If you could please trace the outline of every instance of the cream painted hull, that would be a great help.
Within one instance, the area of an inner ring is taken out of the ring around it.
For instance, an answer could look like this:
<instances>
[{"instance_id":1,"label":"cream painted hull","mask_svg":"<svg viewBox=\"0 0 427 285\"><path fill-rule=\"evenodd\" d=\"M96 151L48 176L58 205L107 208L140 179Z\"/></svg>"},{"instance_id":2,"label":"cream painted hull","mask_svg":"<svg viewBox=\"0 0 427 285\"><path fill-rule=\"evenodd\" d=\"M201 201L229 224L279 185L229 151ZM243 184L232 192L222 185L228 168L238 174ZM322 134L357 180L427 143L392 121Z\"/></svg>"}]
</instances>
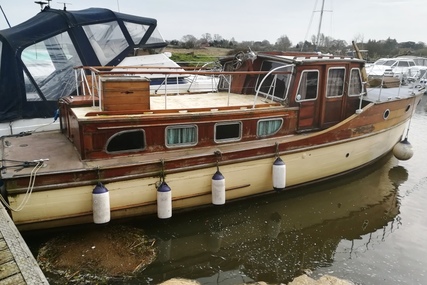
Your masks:
<instances>
[{"instance_id":1,"label":"cream painted hull","mask_svg":"<svg viewBox=\"0 0 427 285\"><path fill-rule=\"evenodd\" d=\"M365 165L388 153L401 138L406 126L402 124L392 129L357 139L281 155L282 160L287 164L287 187L305 183L336 175ZM13 219L18 227L25 230L92 222L92 191L95 185L85 186L33 192L28 203L22 211L12 213ZM111 216L114 219L157 213L156 186L159 182L159 177L150 177L109 183L105 185L108 189L110 194ZM272 165L274 161L274 157L220 166L219 169L226 179L226 201L272 191ZM165 180L172 190L173 210L184 209L211 204L211 179L217 168L212 167L171 174L166 175ZM17 207L24 198L24 194L9 197L9 201L12 207Z\"/></svg>"}]
</instances>

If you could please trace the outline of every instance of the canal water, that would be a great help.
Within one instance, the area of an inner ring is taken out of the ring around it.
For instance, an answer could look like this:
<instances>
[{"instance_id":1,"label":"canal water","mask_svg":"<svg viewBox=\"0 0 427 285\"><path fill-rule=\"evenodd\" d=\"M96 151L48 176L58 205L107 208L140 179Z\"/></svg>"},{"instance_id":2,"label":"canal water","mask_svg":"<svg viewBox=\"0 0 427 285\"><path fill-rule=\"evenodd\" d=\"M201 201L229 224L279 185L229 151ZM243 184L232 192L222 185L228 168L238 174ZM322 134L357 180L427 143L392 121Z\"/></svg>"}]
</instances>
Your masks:
<instances>
[{"instance_id":1,"label":"canal water","mask_svg":"<svg viewBox=\"0 0 427 285\"><path fill-rule=\"evenodd\" d=\"M326 274L349 280L357 284L372 284L379 285L398 284L402 285L427 284L427 169L425 165L427 161L427 96L424 97L411 122L409 138L414 150L414 157L407 161L399 161L390 155L370 166L349 175L294 191L282 192L175 215L169 220L147 219L134 219L125 223L144 230L149 237L154 239L158 255L155 261L133 278L124 281L116 280L111 284L156 284L174 277L194 279L205 285L215 284L228 285L257 281L264 281L271 284L286 283L305 272L310 272L315 279ZM53 237L51 232L35 240L27 239L32 250L37 254L38 246Z\"/></svg>"}]
</instances>

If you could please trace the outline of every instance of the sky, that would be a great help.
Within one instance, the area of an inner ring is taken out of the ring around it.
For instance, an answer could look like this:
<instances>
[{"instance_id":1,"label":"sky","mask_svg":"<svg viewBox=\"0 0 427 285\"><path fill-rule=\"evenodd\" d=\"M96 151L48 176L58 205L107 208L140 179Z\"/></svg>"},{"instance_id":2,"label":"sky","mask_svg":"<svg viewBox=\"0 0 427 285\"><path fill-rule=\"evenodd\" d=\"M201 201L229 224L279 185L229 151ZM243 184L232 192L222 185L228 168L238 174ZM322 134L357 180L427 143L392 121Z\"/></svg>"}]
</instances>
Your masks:
<instances>
[{"instance_id":1,"label":"sky","mask_svg":"<svg viewBox=\"0 0 427 285\"><path fill-rule=\"evenodd\" d=\"M273 44L282 36L287 36L294 45L303 40L311 40L312 35L317 35L320 19L322 0L180 0L62 0L62 2L52 1L51 8L62 9L65 1L68 10L80 10L92 7L99 7L106 8L123 13L158 19L158 28L165 40L182 40L183 36L190 35L200 38L205 34L218 35L227 40L233 39L239 42L246 41L262 41L266 40ZM427 23L427 0L325 0L321 32L326 36L345 41L349 44L354 40L366 42L370 40L384 40L388 38L395 39L399 42L413 41L427 43L427 35L425 27ZM14 26L33 16L40 11L40 6L36 4L34 0L0 0L0 5L10 24ZM0 29L9 28L4 16L0 15Z\"/></svg>"}]
</instances>

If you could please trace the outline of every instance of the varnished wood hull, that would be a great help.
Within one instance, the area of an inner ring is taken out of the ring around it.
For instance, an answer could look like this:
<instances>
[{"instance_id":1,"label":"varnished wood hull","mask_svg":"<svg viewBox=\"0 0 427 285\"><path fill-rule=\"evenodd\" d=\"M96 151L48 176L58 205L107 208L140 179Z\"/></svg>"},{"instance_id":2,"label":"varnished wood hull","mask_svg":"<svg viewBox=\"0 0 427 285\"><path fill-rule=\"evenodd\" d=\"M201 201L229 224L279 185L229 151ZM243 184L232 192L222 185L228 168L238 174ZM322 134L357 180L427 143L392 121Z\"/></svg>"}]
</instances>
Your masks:
<instances>
[{"instance_id":1,"label":"varnished wood hull","mask_svg":"<svg viewBox=\"0 0 427 285\"><path fill-rule=\"evenodd\" d=\"M407 124L403 122L393 128L346 141L331 142L326 145L313 146L289 153L285 153L281 155L287 167L287 188L335 176L363 166L372 162L389 152L402 136ZM22 230L92 222L92 190L96 184L88 184L83 186L73 187L64 187L57 189L33 192L31 198L23 211L11 213L15 222ZM113 219L152 214L156 214L156 187L159 177L145 177L107 183L106 186L110 192L111 214ZM272 165L275 157L269 157L222 165L220 169L226 180L226 197L227 201L264 193L272 192ZM173 210L181 210L199 206L211 204L211 179L216 170L215 166L197 169L168 174L165 180L172 190ZM19 205L26 194L19 194L8 197L12 207Z\"/></svg>"}]
</instances>

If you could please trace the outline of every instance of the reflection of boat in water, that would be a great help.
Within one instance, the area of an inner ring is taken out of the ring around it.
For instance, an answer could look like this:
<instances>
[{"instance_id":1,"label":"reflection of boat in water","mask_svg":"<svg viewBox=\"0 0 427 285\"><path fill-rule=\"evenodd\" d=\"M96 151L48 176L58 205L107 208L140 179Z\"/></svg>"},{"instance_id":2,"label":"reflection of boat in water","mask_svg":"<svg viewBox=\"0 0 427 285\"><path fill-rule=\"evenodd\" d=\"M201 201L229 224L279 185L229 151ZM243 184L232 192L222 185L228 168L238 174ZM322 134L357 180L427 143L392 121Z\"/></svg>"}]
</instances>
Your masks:
<instances>
[{"instance_id":1,"label":"reflection of boat in water","mask_svg":"<svg viewBox=\"0 0 427 285\"><path fill-rule=\"evenodd\" d=\"M370 167L338 181L334 181L309 187L303 196L294 192L281 193L276 196L267 196L236 204L236 207L227 207L224 212L219 213L217 208L206 210L191 214L184 214L174 218L172 222L165 222L159 226L159 221L153 221L153 225L144 226L149 235L157 236L158 259L143 272L139 278L151 278L155 283L177 276L200 280L204 284L233 284L219 281L223 278L245 281L256 280L271 283L284 282L291 279L298 273L305 269L311 269L329 265L332 261L337 246L342 239L352 240L380 229L384 230L392 224L399 211L396 191L399 185L407 180L407 172L403 167L395 165L395 159L391 158L383 165L385 159Z\"/></svg>"}]
</instances>

